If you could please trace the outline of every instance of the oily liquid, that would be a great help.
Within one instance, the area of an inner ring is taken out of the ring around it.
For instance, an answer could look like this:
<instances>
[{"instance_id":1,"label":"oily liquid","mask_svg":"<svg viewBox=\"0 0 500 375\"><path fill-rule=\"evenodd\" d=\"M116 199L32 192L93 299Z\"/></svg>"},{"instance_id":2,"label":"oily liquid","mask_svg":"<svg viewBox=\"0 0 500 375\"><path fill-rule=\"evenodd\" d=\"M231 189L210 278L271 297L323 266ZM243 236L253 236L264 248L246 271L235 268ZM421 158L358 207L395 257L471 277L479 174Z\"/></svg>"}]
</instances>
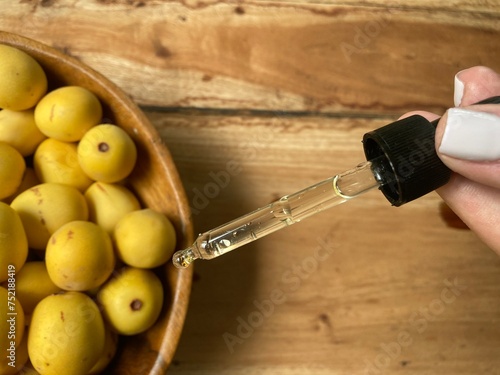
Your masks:
<instances>
[{"instance_id":1,"label":"oily liquid","mask_svg":"<svg viewBox=\"0 0 500 375\"><path fill-rule=\"evenodd\" d=\"M302 219L326 208L321 206L310 207L308 201L319 193L324 194L326 189L322 191L315 189L315 191L297 193L292 196L284 196L277 201L269 205L206 233L201 234L193 245L195 252L199 252L202 254L201 258L206 259L214 258L278 230L298 222ZM335 194L335 189L332 189L332 181L329 181L327 191L340 203L344 202L347 198Z\"/></svg>"}]
</instances>

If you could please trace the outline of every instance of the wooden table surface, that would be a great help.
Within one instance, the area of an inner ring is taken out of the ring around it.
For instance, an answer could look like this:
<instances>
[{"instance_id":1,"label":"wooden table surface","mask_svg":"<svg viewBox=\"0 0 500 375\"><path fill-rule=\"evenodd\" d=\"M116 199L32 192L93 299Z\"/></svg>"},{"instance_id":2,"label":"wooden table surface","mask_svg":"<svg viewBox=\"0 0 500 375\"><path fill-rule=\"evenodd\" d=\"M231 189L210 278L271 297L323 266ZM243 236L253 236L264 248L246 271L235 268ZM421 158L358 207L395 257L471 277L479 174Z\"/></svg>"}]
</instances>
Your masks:
<instances>
[{"instance_id":1,"label":"wooden table surface","mask_svg":"<svg viewBox=\"0 0 500 375\"><path fill-rule=\"evenodd\" d=\"M196 231L205 231L260 206L356 165L364 159L360 140L365 132L383 125L409 110L424 109L441 113L452 104L454 73L466 67L481 64L500 70L500 2L493 0L407 0L342 0L227 1L223 0L91 0L1 0L0 29L40 40L78 58L110 78L140 104L172 152L192 207ZM400 208L392 208L378 191L374 191L213 261L196 263L192 297L183 335L169 373L186 375L245 374L500 374L500 258L484 245L451 214L435 192Z\"/></svg>"}]
</instances>

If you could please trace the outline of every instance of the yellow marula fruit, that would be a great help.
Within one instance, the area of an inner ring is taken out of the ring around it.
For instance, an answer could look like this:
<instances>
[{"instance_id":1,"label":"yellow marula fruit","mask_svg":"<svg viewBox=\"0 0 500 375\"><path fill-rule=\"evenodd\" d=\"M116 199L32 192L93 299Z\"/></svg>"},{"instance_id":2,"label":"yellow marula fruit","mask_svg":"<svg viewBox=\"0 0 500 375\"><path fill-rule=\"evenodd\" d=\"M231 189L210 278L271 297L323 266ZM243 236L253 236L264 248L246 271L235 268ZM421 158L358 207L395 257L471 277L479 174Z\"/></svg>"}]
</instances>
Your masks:
<instances>
[{"instance_id":1,"label":"yellow marula fruit","mask_svg":"<svg viewBox=\"0 0 500 375\"><path fill-rule=\"evenodd\" d=\"M97 297L100 304L101 304L104 317L116 332L123 335L134 335L145 331L151 327L156 321L160 314L163 302L163 288L161 282L153 272L149 270L127 267L108 281L101 289Z\"/></svg>"},{"instance_id":2,"label":"yellow marula fruit","mask_svg":"<svg viewBox=\"0 0 500 375\"><path fill-rule=\"evenodd\" d=\"M176 232L170 220L163 214L150 209L144 209L129 213L122 218L118 223L115 228L113 236L116 246L117 256L128 265L140 268L152 268L160 266L169 260L175 248L176 242Z\"/></svg>"},{"instance_id":3,"label":"yellow marula fruit","mask_svg":"<svg viewBox=\"0 0 500 375\"><path fill-rule=\"evenodd\" d=\"M102 116L102 107L98 99L91 91L79 86L65 86L50 92L42 98L35 108L34 116L36 124L42 133L49 137L66 142L75 142L80 140L87 130L101 122Z\"/></svg>"},{"instance_id":4,"label":"yellow marula fruit","mask_svg":"<svg viewBox=\"0 0 500 375\"><path fill-rule=\"evenodd\" d=\"M134 168L137 156L137 149L132 139L124 130L117 126L108 124L103 124L90 129L81 140L78 146L78 159L81 166L85 173L92 179L96 181L110 183L117 182L126 178Z\"/></svg>"},{"instance_id":5,"label":"yellow marula fruit","mask_svg":"<svg viewBox=\"0 0 500 375\"><path fill-rule=\"evenodd\" d=\"M85 174L78 163L77 150L77 144L65 142L50 138L43 141L38 147L33 158L34 168L38 178L43 182L49 182L72 186L83 192L94 182Z\"/></svg>"},{"instance_id":6,"label":"yellow marula fruit","mask_svg":"<svg viewBox=\"0 0 500 375\"><path fill-rule=\"evenodd\" d=\"M59 287L66 290L79 291L86 291L97 287L104 283L112 273L115 263L115 258L110 237L104 230L94 223L86 221L73 221L62 226L52 235L47 245L45 259L48 273L52 281Z\"/></svg>"},{"instance_id":7,"label":"yellow marula fruit","mask_svg":"<svg viewBox=\"0 0 500 375\"><path fill-rule=\"evenodd\" d=\"M0 201L0 282L6 281L9 276L9 271L19 272L26 261L28 253L28 246L27 237L20 218L17 212L8 205Z\"/></svg>"},{"instance_id":8,"label":"yellow marula fruit","mask_svg":"<svg viewBox=\"0 0 500 375\"><path fill-rule=\"evenodd\" d=\"M20 271L16 274L16 296L22 304L25 314L31 314L40 301L47 296L61 291L50 278L44 261L32 261L30 262L26 262Z\"/></svg>"},{"instance_id":9,"label":"yellow marula fruit","mask_svg":"<svg viewBox=\"0 0 500 375\"><path fill-rule=\"evenodd\" d=\"M34 153L37 146L46 138L37 127L34 120L34 110L32 109L21 111L14 111L6 109L0 110L0 141L7 143L19 151L22 156L26 157Z\"/></svg>"},{"instance_id":10,"label":"yellow marula fruit","mask_svg":"<svg viewBox=\"0 0 500 375\"><path fill-rule=\"evenodd\" d=\"M25 324L24 319L24 312L22 306L12 293L5 288L0 286L0 313L2 317L0 320L0 349L3 357L13 347L17 347L21 342L24 335Z\"/></svg>"},{"instance_id":11,"label":"yellow marula fruit","mask_svg":"<svg viewBox=\"0 0 500 375\"><path fill-rule=\"evenodd\" d=\"M103 353L93 368L89 371L88 375L94 375L103 373L103 371L108 365L114 357L116 353L118 342L118 336L115 332L110 329L110 327L105 324L105 340Z\"/></svg>"},{"instance_id":12,"label":"yellow marula fruit","mask_svg":"<svg viewBox=\"0 0 500 375\"><path fill-rule=\"evenodd\" d=\"M87 201L89 208L89 220L96 223L100 226L107 232L111 234L119 220L128 213L140 209L140 203L134 194L128 189L122 185L99 182L94 182L87 190L84 195Z\"/></svg>"},{"instance_id":13,"label":"yellow marula fruit","mask_svg":"<svg viewBox=\"0 0 500 375\"><path fill-rule=\"evenodd\" d=\"M28 337L28 353L34 368L42 375L86 375L99 359L104 349L105 333L103 319L97 306L89 296L79 292L66 292L47 296L37 306L33 314Z\"/></svg>"},{"instance_id":14,"label":"yellow marula fruit","mask_svg":"<svg viewBox=\"0 0 500 375\"><path fill-rule=\"evenodd\" d=\"M47 89L47 79L45 73L39 63L26 53L16 48L9 46L0 44L0 108L19 111L31 108L36 104L45 93Z\"/></svg>"},{"instance_id":15,"label":"yellow marula fruit","mask_svg":"<svg viewBox=\"0 0 500 375\"><path fill-rule=\"evenodd\" d=\"M48 241L51 235L63 225L71 221L88 219L88 206L82 193L73 187L59 184L49 183L45 183L33 187L20 194L12 201L11 205L18 213L25 228L28 240L29 247L38 250L45 250Z\"/></svg>"},{"instance_id":16,"label":"yellow marula fruit","mask_svg":"<svg viewBox=\"0 0 500 375\"><path fill-rule=\"evenodd\" d=\"M14 148L8 144L0 141L0 199L6 198L14 194L20 185L26 168L26 164L24 159L20 153Z\"/></svg>"}]
</instances>

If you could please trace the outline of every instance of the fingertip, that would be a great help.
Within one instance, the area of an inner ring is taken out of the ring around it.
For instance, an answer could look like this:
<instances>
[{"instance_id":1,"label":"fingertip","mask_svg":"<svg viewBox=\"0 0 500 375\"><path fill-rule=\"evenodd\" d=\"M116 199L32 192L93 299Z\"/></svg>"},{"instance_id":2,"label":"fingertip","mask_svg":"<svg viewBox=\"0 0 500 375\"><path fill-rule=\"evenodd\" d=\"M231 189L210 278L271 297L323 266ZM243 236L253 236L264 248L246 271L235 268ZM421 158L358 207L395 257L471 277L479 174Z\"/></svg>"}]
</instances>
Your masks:
<instances>
[{"instance_id":1,"label":"fingertip","mask_svg":"<svg viewBox=\"0 0 500 375\"><path fill-rule=\"evenodd\" d=\"M456 107L461 106L468 106L478 102L489 97L497 95L500 93L500 75L490 68L485 66L475 66L462 70L456 74L454 80L454 103Z\"/></svg>"},{"instance_id":2,"label":"fingertip","mask_svg":"<svg viewBox=\"0 0 500 375\"><path fill-rule=\"evenodd\" d=\"M484 105L482 112L470 110L462 107L449 109L443 116L437 126L435 135L437 155L453 171L473 181L495 188L500 188L500 156L494 140L500 139L500 117L496 115L496 108Z\"/></svg>"},{"instance_id":3,"label":"fingertip","mask_svg":"<svg viewBox=\"0 0 500 375\"><path fill-rule=\"evenodd\" d=\"M496 113L492 113L462 108L450 108L443 117L442 125L438 126L440 130L439 135L441 141L438 149L441 154L456 158L465 160L485 162L486 161L496 161L500 159L500 150L498 149L496 140L500 138L500 117ZM441 128L444 128L444 133L441 138Z\"/></svg>"}]
</instances>

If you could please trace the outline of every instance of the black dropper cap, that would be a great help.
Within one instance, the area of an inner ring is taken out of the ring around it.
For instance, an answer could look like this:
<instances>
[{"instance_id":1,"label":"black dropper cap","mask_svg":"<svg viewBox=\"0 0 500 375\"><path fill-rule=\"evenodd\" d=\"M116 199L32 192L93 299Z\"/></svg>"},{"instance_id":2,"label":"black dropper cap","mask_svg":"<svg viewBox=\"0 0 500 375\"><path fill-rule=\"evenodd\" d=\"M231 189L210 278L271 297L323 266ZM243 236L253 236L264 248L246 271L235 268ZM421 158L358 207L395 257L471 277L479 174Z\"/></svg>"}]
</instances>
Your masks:
<instances>
[{"instance_id":1,"label":"black dropper cap","mask_svg":"<svg viewBox=\"0 0 500 375\"><path fill-rule=\"evenodd\" d=\"M446 167L436 154L435 145L435 125L421 116L415 115L410 117L397 121L365 134L363 138L363 145L366 158L370 161L380 156L386 156L381 161L372 167L375 175L381 185L380 189L393 206L399 206L422 196L447 183L451 175L451 171Z\"/></svg>"},{"instance_id":2,"label":"black dropper cap","mask_svg":"<svg viewBox=\"0 0 500 375\"><path fill-rule=\"evenodd\" d=\"M410 117L400 120L365 134L363 138L363 145L366 158L370 161L382 156L372 168L375 176L381 184L380 189L393 206L399 206L418 198L444 185L449 181L452 171L438 158L435 147L435 132L439 119L431 122L418 114ZM482 101L475 104L485 104L500 103L500 95Z\"/></svg>"}]
</instances>

